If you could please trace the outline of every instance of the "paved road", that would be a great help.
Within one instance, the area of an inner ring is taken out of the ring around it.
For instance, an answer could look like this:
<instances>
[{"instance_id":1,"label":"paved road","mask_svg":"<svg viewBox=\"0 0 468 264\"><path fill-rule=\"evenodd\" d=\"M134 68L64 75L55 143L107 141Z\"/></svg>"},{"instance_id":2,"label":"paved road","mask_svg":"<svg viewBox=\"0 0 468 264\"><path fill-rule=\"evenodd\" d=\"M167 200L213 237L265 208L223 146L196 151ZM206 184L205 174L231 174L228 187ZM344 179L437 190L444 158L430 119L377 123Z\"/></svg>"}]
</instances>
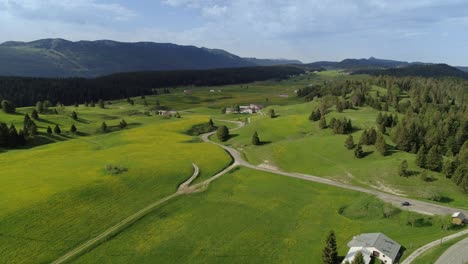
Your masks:
<instances>
[{"instance_id":1,"label":"paved road","mask_svg":"<svg viewBox=\"0 0 468 264\"><path fill-rule=\"evenodd\" d=\"M277 169L265 168L253 165L245 161L240 153L234 148L217 143L210 140L209 137L216 133L214 132L202 135L202 140L219 146L226 150L239 165L253 169L272 173L294 178L321 183L334 186L348 189L370 194L375 196L386 202L390 203L402 209L430 215L446 215L451 214L456 211L460 211L467 215L468 215L468 210L464 210L417 200L391 194L373 189L369 189L350 185L338 182L324 178L306 174L290 172L285 172ZM220 120L218 121L237 123L239 128L245 125L244 123L235 121ZM401 203L406 201L410 202L412 206L406 206L402 207Z\"/></svg>"},{"instance_id":2,"label":"paved road","mask_svg":"<svg viewBox=\"0 0 468 264\"><path fill-rule=\"evenodd\" d=\"M436 240L425 245L416 250L401 263L402 264L408 264L412 263L415 259L423 253L430 249L439 245L442 243L455 238L468 234L468 230L464 230L464 231L459 232L445 237L441 239ZM462 253L466 255L468 251L468 247L466 243L465 244L465 248L462 248L465 250L460 250L460 251L457 255L461 254ZM435 264L459 264L459 262L438 262ZM460 249L458 246L456 249ZM468 261L467 257L465 261ZM466 242L467 239L463 240ZM447 259L443 259L442 261L446 260ZM462 263L460 264L464 264L466 263Z\"/></svg>"},{"instance_id":3,"label":"paved road","mask_svg":"<svg viewBox=\"0 0 468 264\"><path fill-rule=\"evenodd\" d=\"M435 264L464 264L468 263L468 238L465 238L452 246L442 254L440 258L437 260Z\"/></svg>"}]
</instances>

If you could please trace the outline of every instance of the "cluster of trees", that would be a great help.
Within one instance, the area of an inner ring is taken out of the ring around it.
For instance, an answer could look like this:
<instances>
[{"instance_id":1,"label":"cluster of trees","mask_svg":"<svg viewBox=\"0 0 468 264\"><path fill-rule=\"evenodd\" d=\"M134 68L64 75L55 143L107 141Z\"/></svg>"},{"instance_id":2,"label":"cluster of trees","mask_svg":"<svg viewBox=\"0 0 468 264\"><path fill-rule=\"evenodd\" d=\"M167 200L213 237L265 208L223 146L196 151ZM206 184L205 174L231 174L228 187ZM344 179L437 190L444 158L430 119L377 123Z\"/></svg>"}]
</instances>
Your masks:
<instances>
[{"instance_id":1,"label":"cluster of trees","mask_svg":"<svg viewBox=\"0 0 468 264\"><path fill-rule=\"evenodd\" d=\"M4 123L0 123L0 147L9 148L13 148L25 145L26 143L26 135L25 135L23 130L20 129L19 132L13 124L9 127Z\"/></svg>"},{"instance_id":2,"label":"cluster of trees","mask_svg":"<svg viewBox=\"0 0 468 264\"><path fill-rule=\"evenodd\" d=\"M254 67L223 69L172 71L142 72L120 73L92 79L78 78L37 78L15 77L0 77L0 98L10 100L18 106L28 106L40 101L48 100L54 103L59 102L69 105L77 103L96 101L100 99L108 100L125 98L147 94L164 93L169 91L166 87L194 85L199 86L221 85L252 82L276 78L282 79L294 75L300 74L305 71L297 67L287 66L279 66L275 67Z\"/></svg>"},{"instance_id":3,"label":"cluster of trees","mask_svg":"<svg viewBox=\"0 0 468 264\"><path fill-rule=\"evenodd\" d=\"M223 142L227 141L230 137L229 130L226 126L222 125L218 127L216 134L219 141Z\"/></svg>"}]
</instances>

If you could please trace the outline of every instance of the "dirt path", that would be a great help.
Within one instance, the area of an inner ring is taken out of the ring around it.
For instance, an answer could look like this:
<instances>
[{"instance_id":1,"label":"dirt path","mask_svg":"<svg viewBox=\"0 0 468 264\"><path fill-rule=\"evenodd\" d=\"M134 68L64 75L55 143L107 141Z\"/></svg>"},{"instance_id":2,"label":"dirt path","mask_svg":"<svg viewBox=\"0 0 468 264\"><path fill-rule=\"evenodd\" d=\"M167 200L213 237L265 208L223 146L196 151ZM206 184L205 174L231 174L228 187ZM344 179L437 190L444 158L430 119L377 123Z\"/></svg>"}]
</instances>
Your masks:
<instances>
[{"instance_id":1,"label":"dirt path","mask_svg":"<svg viewBox=\"0 0 468 264\"><path fill-rule=\"evenodd\" d=\"M54 264L58 264L65 263L80 255L89 250L97 246L101 243L118 233L145 216L149 213L155 208L164 203L180 195L189 193L190 185L195 178L199 175L199 169L196 164L192 163L192 165L194 168L194 172L192 176L186 181L181 184L176 192L153 203L126 218L108 229L96 237L91 239L77 247L73 249L64 255L51 263Z\"/></svg>"}]
</instances>

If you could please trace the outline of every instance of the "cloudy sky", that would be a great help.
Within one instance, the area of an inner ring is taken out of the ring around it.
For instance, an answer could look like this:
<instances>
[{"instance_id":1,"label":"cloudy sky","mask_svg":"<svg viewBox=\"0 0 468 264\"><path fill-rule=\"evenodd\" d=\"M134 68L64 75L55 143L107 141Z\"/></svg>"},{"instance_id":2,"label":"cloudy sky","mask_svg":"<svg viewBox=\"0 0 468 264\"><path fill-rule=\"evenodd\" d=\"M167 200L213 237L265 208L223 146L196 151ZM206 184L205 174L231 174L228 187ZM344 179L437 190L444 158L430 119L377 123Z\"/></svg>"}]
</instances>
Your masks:
<instances>
[{"instance_id":1,"label":"cloudy sky","mask_svg":"<svg viewBox=\"0 0 468 264\"><path fill-rule=\"evenodd\" d=\"M27 41L44 38L63 38L71 40L85 40L108 39L131 42L142 41L169 42L178 44L220 48L242 56L253 56L263 58L282 58L299 59L305 62L320 60L339 60L350 57L357 58L373 56L383 58L430 62L443 62L455 65L468 65L468 1L464 0L60 0L0 0L0 42L11 40Z\"/></svg>"}]
</instances>

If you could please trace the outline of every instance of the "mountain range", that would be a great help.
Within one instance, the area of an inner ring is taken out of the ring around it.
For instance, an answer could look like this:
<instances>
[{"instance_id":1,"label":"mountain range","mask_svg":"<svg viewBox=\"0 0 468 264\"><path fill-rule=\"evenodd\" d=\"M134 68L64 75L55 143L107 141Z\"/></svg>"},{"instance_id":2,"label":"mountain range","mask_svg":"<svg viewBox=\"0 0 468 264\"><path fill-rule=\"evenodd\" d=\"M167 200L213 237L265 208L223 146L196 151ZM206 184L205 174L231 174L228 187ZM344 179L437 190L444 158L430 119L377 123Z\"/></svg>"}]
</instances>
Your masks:
<instances>
[{"instance_id":1,"label":"mountain range","mask_svg":"<svg viewBox=\"0 0 468 264\"><path fill-rule=\"evenodd\" d=\"M61 39L44 39L30 42L21 42L11 41L0 44L0 76L63 77L95 77L120 72L143 71L178 70L194 70L220 68L227 68L257 66L266 66L296 63L301 63L300 61L276 60L249 58L243 58L220 49L199 48L194 46L184 46L167 43L157 43L149 42L127 43L107 40L91 41L80 41L74 42Z\"/></svg>"},{"instance_id":2,"label":"mountain range","mask_svg":"<svg viewBox=\"0 0 468 264\"><path fill-rule=\"evenodd\" d=\"M302 68L315 69L344 69L352 71L375 70L408 68L412 66L435 65L428 63L414 62L380 59L374 57L359 59L345 59L341 61L321 61L304 64L299 60L244 58L220 49L213 49L164 43L145 42L129 43L106 40L74 42L62 39L43 39L29 42L8 41L0 45L0 76L58 77L82 77L91 78L121 72L182 70L195 70L263 66L286 65L295 65ZM400 74L405 72L409 74L423 70L432 71L436 75L450 73L450 76L461 77L468 71L468 67L459 67L450 69L440 66L401 70L391 73Z\"/></svg>"}]
</instances>

